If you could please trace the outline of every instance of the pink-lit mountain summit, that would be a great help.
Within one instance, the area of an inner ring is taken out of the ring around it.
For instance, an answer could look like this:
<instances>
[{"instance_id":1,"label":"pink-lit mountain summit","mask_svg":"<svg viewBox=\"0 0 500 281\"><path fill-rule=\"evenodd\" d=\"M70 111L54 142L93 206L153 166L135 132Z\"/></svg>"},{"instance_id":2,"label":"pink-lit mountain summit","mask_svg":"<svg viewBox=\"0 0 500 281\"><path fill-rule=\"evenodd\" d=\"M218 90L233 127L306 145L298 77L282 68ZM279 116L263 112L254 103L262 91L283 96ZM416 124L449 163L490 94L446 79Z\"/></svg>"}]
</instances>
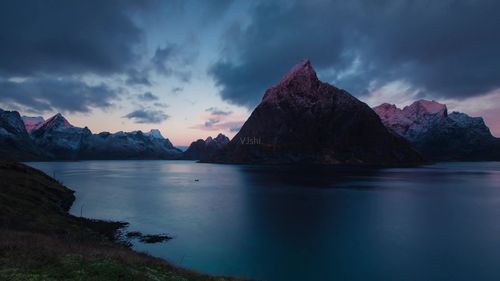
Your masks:
<instances>
[{"instance_id":1,"label":"pink-lit mountain summit","mask_svg":"<svg viewBox=\"0 0 500 281\"><path fill-rule=\"evenodd\" d=\"M446 106L435 101L419 100L401 109L393 105L386 103L374 107L374 111L379 115L384 125L406 139L420 152L427 158L433 160L496 160L500 159L500 140L493 136L481 117L471 117L463 113L455 112L449 113Z\"/></svg>"},{"instance_id":2,"label":"pink-lit mountain summit","mask_svg":"<svg viewBox=\"0 0 500 281\"><path fill-rule=\"evenodd\" d=\"M302 61L291 69L278 84L267 90L261 102L252 113L239 132L225 148L222 152L215 156L211 161L230 163L302 163L325 164L380 165L402 165L420 163L424 159L403 138L393 133L386 128L372 109L345 91L320 81L309 61Z\"/></svg>"}]
</instances>

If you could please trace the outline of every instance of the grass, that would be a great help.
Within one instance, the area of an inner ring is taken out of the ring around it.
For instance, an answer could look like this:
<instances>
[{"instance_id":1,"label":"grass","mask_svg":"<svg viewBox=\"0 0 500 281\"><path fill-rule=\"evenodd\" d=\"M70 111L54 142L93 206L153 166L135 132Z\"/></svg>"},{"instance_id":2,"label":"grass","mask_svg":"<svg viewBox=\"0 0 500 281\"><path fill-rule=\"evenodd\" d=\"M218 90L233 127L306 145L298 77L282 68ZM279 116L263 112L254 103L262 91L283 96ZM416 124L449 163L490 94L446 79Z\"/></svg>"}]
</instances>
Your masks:
<instances>
[{"instance_id":1,"label":"grass","mask_svg":"<svg viewBox=\"0 0 500 281\"><path fill-rule=\"evenodd\" d=\"M163 260L133 251L120 239L119 230L127 224L123 222L109 222L82 218L71 216L67 212L74 200L73 192L42 172L21 164L12 162L0 162L0 281L7 280L79 281L83 280L96 281L134 280L141 281L182 280L236 280L232 278L211 276L176 267Z\"/></svg>"},{"instance_id":2,"label":"grass","mask_svg":"<svg viewBox=\"0 0 500 281\"><path fill-rule=\"evenodd\" d=\"M111 243L82 242L78 243L42 234L7 230L1 230L0 235L1 239L0 244L0 280L90 280L94 281L103 280L136 280L140 281L153 280L231 280L226 278L207 276L175 267L162 260L143 254L135 252L125 247Z\"/></svg>"}]
</instances>

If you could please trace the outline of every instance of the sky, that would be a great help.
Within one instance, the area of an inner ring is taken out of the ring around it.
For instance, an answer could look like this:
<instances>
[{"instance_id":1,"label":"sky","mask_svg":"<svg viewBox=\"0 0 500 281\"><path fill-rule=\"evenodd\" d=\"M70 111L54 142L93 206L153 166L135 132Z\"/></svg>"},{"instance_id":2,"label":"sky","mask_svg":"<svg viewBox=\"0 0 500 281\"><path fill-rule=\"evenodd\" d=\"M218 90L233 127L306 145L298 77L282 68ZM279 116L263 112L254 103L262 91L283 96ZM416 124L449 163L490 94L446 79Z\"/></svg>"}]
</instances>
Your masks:
<instances>
[{"instance_id":1,"label":"sky","mask_svg":"<svg viewBox=\"0 0 500 281\"><path fill-rule=\"evenodd\" d=\"M74 126L87 126L94 132L143 130L158 129L176 145L187 145L197 139L224 133L232 138L261 99L266 89L277 83L287 70L304 58L311 61L321 80L346 90L370 106L386 102L402 106L423 98L446 103L450 112L456 110L475 116L482 116L494 135L500 136L500 23L498 17L500 1L361 0L257 1L217 0L210 1L178 0L167 1L89 0L0 1L0 109L20 111L23 115L48 117L60 111Z\"/></svg>"}]
</instances>

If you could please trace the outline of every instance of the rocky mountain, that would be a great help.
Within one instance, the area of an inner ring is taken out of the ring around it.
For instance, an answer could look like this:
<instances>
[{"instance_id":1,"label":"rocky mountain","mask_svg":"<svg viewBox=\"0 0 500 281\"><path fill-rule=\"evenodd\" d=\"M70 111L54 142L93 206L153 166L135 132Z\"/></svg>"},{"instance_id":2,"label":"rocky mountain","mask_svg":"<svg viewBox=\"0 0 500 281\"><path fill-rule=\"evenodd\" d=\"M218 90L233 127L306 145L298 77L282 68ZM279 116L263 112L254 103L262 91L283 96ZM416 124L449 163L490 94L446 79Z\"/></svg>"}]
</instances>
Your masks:
<instances>
[{"instance_id":1,"label":"rocky mountain","mask_svg":"<svg viewBox=\"0 0 500 281\"><path fill-rule=\"evenodd\" d=\"M419 100L402 109L398 108L394 105L385 103L374 108L374 110L380 117L384 125L405 138L414 145L414 147L429 159L438 160L500 160L500 140L494 137L481 117L471 117L463 113L453 112L449 114L446 106L435 101Z\"/></svg>"},{"instance_id":2,"label":"rocky mountain","mask_svg":"<svg viewBox=\"0 0 500 281\"><path fill-rule=\"evenodd\" d=\"M292 68L277 85L267 90L261 102L252 113L239 132L222 151L209 160L213 162L234 163L302 163L370 165L403 165L421 163L423 159L406 140L386 128L372 109L345 91L320 81L309 61L303 61Z\"/></svg>"},{"instance_id":3,"label":"rocky mountain","mask_svg":"<svg viewBox=\"0 0 500 281\"><path fill-rule=\"evenodd\" d=\"M206 140L200 139L194 142L192 142L188 149L184 152L182 158L188 160L202 160L209 159L219 151L227 144L230 142L229 138L222 134L218 134L216 138L208 137Z\"/></svg>"},{"instance_id":4,"label":"rocky mountain","mask_svg":"<svg viewBox=\"0 0 500 281\"><path fill-rule=\"evenodd\" d=\"M87 127L83 128L74 126L59 113L44 122L41 117L21 117L18 112L0 110L0 159L19 160L60 160L101 159L180 159L183 152L174 147L170 141L162 136L159 130L154 130L144 133L140 131L111 133L105 132L94 135ZM32 132L28 133L27 128Z\"/></svg>"},{"instance_id":5,"label":"rocky mountain","mask_svg":"<svg viewBox=\"0 0 500 281\"><path fill-rule=\"evenodd\" d=\"M15 111L5 111L0 108L0 151L1 159L18 160L18 161L35 160L44 158L43 152L35 146L26 129L19 113Z\"/></svg>"},{"instance_id":6,"label":"rocky mountain","mask_svg":"<svg viewBox=\"0 0 500 281\"><path fill-rule=\"evenodd\" d=\"M124 132L121 131L113 134L108 132L104 132L92 135L87 138L80 155L80 159L180 159L182 151L174 147L170 141L162 136L159 130L152 130L149 132L143 133L142 131Z\"/></svg>"},{"instance_id":7,"label":"rocky mountain","mask_svg":"<svg viewBox=\"0 0 500 281\"><path fill-rule=\"evenodd\" d=\"M52 155L54 159L65 160L74 160L79 158L80 152L82 145L92 134L90 130L87 127L83 128L76 127L72 125L59 113L49 119L38 125L31 133L32 138L37 146L46 152Z\"/></svg>"},{"instance_id":8,"label":"rocky mountain","mask_svg":"<svg viewBox=\"0 0 500 281\"><path fill-rule=\"evenodd\" d=\"M39 127L43 122L45 122L44 118L40 116L34 117L26 116L22 116L22 120L28 133L30 133L35 129Z\"/></svg>"}]
</instances>

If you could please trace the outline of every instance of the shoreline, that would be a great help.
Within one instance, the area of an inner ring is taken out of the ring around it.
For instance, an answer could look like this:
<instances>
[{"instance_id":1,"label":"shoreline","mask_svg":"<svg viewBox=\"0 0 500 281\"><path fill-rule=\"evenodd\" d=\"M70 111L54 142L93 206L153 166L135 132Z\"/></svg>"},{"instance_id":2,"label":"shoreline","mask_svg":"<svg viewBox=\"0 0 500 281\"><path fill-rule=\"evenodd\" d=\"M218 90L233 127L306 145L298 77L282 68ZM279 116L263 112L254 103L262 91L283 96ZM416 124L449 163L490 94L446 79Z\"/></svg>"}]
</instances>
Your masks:
<instances>
[{"instance_id":1,"label":"shoreline","mask_svg":"<svg viewBox=\"0 0 500 281\"><path fill-rule=\"evenodd\" d=\"M0 161L0 176L2 180L0 186L0 280L145 280L242 280L229 277L213 276L182 268L162 259L131 249L129 239L144 239L153 242L168 240L168 236L163 237L139 233L126 233L127 222L106 221L77 217L68 213L75 199L74 192L43 172L21 163Z\"/></svg>"}]
</instances>

